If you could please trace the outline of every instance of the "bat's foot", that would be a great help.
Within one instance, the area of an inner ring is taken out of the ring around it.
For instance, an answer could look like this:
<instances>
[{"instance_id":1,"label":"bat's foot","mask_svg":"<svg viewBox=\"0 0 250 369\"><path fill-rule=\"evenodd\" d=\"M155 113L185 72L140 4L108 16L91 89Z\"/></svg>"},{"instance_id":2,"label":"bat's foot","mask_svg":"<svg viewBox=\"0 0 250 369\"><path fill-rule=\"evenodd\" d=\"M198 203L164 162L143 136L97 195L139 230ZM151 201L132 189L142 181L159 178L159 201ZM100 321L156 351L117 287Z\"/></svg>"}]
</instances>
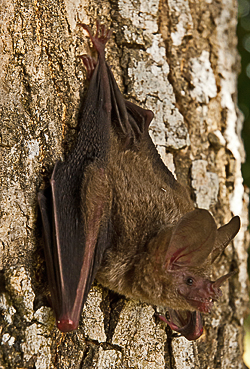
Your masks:
<instances>
[{"instance_id":1,"label":"bat's foot","mask_svg":"<svg viewBox=\"0 0 250 369\"><path fill-rule=\"evenodd\" d=\"M101 25L99 21L96 21L96 33L94 36L89 26L85 24L81 23L77 24L82 27L87 31L92 42L96 50L99 54L99 55L104 57L105 50L105 46L108 41L110 38L112 31L111 29L107 29L105 25Z\"/></svg>"},{"instance_id":2,"label":"bat's foot","mask_svg":"<svg viewBox=\"0 0 250 369\"><path fill-rule=\"evenodd\" d=\"M82 54L84 55L80 55L77 57L81 58L86 68L87 75L87 79L90 80L92 76L96 66L97 62L95 58L91 57L86 54Z\"/></svg>"}]
</instances>

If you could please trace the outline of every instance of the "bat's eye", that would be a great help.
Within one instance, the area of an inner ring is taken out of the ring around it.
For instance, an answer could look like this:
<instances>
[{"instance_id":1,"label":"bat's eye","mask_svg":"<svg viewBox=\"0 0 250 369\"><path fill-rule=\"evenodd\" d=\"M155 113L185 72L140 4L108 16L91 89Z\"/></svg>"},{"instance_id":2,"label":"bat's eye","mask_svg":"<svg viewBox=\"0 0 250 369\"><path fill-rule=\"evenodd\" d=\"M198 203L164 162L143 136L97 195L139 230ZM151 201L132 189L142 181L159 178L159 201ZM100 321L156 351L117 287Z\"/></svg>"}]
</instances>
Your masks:
<instances>
[{"instance_id":1,"label":"bat's eye","mask_svg":"<svg viewBox=\"0 0 250 369\"><path fill-rule=\"evenodd\" d=\"M190 286L193 284L193 279L189 277L188 279L187 277L186 284Z\"/></svg>"}]
</instances>

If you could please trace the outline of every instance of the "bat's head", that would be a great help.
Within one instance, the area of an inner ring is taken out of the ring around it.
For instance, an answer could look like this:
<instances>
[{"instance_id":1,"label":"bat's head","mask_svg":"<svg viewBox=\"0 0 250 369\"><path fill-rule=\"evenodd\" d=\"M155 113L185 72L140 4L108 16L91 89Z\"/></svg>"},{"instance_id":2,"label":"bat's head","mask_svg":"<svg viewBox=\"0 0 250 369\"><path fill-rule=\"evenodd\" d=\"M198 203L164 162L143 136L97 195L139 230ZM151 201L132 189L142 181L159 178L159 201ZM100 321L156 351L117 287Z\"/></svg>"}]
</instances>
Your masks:
<instances>
[{"instance_id":1,"label":"bat's head","mask_svg":"<svg viewBox=\"0 0 250 369\"><path fill-rule=\"evenodd\" d=\"M220 287L224 281L235 273L231 272L221 277L215 281L212 281L205 277L203 277L197 273L188 270L186 271L175 271L172 275L172 287L175 293L174 304L169 305L175 307L175 309L169 307L169 318L168 322L165 318L161 317L161 319L168 323L172 329L179 332L190 340L194 340L200 337L203 331L202 321L200 312L203 313L210 313L214 303L222 294Z\"/></svg>"},{"instance_id":2,"label":"bat's head","mask_svg":"<svg viewBox=\"0 0 250 369\"><path fill-rule=\"evenodd\" d=\"M171 328L181 333L187 338L191 340L196 339L202 334L202 323L200 312L207 313L211 311L213 304L222 294L220 287L224 281L228 279L234 272L229 273L221 277L214 282L209 279L213 262L223 251L237 233L240 227L240 222L239 217L234 217L229 223L218 229L213 218L207 210L197 209L184 215L170 233L164 229L158 238L162 255L163 240L165 239L169 245L164 257L165 288L165 298L164 304L170 307L169 311L170 319L165 321L169 324Z\"/></svg>"}]
</instances>

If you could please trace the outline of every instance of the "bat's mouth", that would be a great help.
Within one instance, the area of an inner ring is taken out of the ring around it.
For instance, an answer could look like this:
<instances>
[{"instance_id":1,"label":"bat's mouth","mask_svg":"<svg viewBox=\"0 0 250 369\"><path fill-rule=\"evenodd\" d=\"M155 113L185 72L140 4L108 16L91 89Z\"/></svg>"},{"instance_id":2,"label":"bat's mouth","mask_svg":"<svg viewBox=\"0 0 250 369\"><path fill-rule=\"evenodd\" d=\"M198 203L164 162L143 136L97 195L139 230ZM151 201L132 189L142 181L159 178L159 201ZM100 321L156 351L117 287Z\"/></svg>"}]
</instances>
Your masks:
<instances>
[{"instance_id":1,"label":"bat's mouth","mask_svg":"<svg viewBox=\"0 0 250 369\"><path fill-rule=\"evenodd\" d=\"M210 313L213 306L214 302L218 300L218 298L202 298L196 297L198 298L187 299L187 300L191 306L197 310L198 310L203 313Z\"/></svg>"},{"instance_id":2,"label":"bat's mouth","mask_svg":"<svg viewBox=\"0 0 250 369\"><path fill-rule=\"evenodd\" d=\"M168 320L163 316L160 315L159 318L169 325L171 329L177 331L187 339L190 340L196 340L202 335L203 331L203 327L202 320L200 312L196 311L192 312L188 310L176 310L169 308L168 310L170 319Z\"/></svg>"}]
</instances>

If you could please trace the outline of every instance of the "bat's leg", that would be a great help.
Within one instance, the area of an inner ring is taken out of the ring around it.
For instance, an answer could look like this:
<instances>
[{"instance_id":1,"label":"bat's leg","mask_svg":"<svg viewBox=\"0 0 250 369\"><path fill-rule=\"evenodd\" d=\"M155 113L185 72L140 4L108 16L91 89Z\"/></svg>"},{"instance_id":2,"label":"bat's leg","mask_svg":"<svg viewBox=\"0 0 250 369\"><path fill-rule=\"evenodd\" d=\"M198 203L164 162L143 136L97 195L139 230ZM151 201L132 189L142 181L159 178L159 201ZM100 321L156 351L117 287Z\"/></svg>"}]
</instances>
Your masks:
<instances>
[{"instance_id":1,"label":"bat's leg","mask_svg":"<svg viewBox=\"0 0 250 369\"><path fill-rule=\"evenodd\" d=\"M107 29L105 25L100 25L99 21L96 21L96 27L97 27L95 36L93 35L91 30L89 26L85 24L81 23L77 24L82 27L87 31L92 42L95 48L99 55L100 59L105 59L105 46L108 41L110 38L112 31L111 29Z\"/></svg>"},{"instance_id":2,"label":"bat's leg","mask_svg":"<svg viewBox=\"0 0 250 369\"><path fill-rule=\"evenodd\" d=\"M89 26L82 23L77 24L82 27L87 31L92 42L99 56L98 60L99 64L99 69L100 73L103 83L103 88L105 92L104 97L103 105L108 115L112 114L111 113L111 105L110 84L109 77L108 73L107 66L105 59L105 46L110 38L112 31L108 29L103 25L101 25L97 20L96 25L96 33L94 36Z\"/></svg>"},{"instance_id":3,"label":"bat's leg","mask_svg":"<svg viewBox=\"0 0 250 369\"><path fill-rule=\"evenodd\" d=\"M97 62L95 58L91 57L86 54L82 54L84 55L80 55L77 57L81 58L86 68L87 75L87 79L90 80L94 72L95 68L97 64Z\"/></svg>"}]
</instances>

